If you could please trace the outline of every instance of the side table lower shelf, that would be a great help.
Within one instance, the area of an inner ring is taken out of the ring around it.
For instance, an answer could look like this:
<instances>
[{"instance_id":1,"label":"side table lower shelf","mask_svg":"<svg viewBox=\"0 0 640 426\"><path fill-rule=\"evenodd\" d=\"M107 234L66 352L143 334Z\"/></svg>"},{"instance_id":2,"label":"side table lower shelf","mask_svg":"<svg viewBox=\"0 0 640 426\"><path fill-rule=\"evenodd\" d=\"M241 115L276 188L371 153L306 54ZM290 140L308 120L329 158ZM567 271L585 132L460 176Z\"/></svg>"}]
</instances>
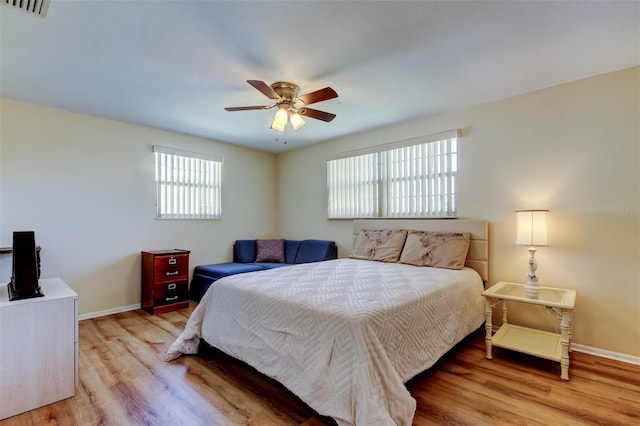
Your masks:
<instances>
[{"instance_id":1,"label":"side table lower shelf","mask_svg":"<svg viewBox=\"0 0 640 426\"><path fill-rule=\"evenodd\" d=\"M513 350L547 359L554 361L560 361L562 353L561 335L554 333L529 328L511 324L503 324L497 332L493 336L491 340L493 346L501 347L507 349Z\"/></svg>"}]
</instances>

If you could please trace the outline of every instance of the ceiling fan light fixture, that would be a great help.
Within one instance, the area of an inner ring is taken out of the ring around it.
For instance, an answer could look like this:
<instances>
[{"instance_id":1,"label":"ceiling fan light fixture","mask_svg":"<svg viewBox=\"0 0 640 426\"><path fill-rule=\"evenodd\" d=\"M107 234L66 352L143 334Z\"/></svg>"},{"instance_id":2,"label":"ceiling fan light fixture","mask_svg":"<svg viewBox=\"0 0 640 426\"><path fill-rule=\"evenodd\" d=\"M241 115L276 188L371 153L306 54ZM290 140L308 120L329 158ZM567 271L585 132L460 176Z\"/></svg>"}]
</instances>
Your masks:
<instances>
[{"instance_id":1,"label":"ceiling fan light fixture","mask_svg":"<svg viewBox=\"0 0 640 426\"><path fill-rule=\"evenodd\" d=\"M288 121L288 112L286 107L280 107L276 113L273 121L271 125L271 129L280 131L284 131L284 129Z\"/></svg>"},{"instance_id":2,"label":"ceiling fan light fixture","mask_svg":"<svg viewBox=\"0 0 640 426\"><path fill-rule=\"evenodd\" d=\"M259 106L225 107L225 111L236 111L259 110L278 108L270 127L271 129L279 131L284 131L289 121L294 129L298 129L306 124L302 117L303 116L326 122L332 121L336 116L335 114L310 108L306 106L338 97L337 92L330 87L328 87L298 96L299 92L299 86L293 83L280 81L269 85L262 81L258 80L246 80L249 84L271 100L275 101L275 104L270 106Z\"/></svg>"},{"instance_id":3,"label":"ceiling fan light fixture","mask_svg":"<svg viewBox=\"0 0 640 426\"><path fill-rule=\"evenodd\" d=\"M302 118L302 116L297 112L295 112L291 114L290 118L290 122L293 128L296 130L303 126L305 122Z\"/></svg>"},{"instance_id":4,"label":"ceiling fan light fixture","mask_svg":"<svg viewBox=\"0 0 640 426\"><path fill-rule=\"evenodd\" d=\"M285 127L284 125L281 125L275 122L275 119L270 128L273 130L282 131L284 131Z\"/></svg>"}]
</instances>

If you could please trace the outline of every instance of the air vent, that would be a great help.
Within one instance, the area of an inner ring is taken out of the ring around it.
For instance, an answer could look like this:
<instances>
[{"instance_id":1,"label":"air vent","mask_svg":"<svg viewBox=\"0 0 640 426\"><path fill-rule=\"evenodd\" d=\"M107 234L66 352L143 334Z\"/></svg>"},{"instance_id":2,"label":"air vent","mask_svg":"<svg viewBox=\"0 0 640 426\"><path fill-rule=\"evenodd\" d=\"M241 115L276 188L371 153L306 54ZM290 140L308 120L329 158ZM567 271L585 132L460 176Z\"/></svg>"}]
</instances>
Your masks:
<instances>
[{"instance_id":1,"label":"air vent","mask_svg":"<svg viewBox=\"0 0 640 426\"><path fill-rule=\"evenodd\" d=\"M7 5L11 7L17 8L35 15L45 18L47 14L50 2L50 0L0 0L1 3Z\"/></svg>"}]
</instances>

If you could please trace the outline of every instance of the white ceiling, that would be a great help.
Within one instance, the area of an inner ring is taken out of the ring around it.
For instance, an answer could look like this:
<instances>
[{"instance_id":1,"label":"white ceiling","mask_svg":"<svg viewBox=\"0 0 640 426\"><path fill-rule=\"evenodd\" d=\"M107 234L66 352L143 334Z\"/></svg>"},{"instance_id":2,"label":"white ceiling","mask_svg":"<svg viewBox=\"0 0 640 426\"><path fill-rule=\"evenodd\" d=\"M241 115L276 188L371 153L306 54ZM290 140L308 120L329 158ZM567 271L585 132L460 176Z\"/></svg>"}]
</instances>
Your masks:
<instances>
[{"instance_id":1,"label":"white ceiling","mask_svg":"<svg viewBox=\"0 0 640 426\"><path fill-rule=\"evenodd\" d=\"M405 120L474 105L640 64L640 1L502 1L370 1L74 1L52 0L45 20L4 5L0 7L0 92L2 96L82 113L184 133L272 152L280 152ZM340 97L311 106L338 115L331 123L306 118L307 125L294 132L289 126L286 132L287 145L275 141L276 132L269 128L274 111L224 112L225 106L270 105L271 101L246 83L247 79L297 82L303 94L331 85Z\"/></svg>"}]
</instances>

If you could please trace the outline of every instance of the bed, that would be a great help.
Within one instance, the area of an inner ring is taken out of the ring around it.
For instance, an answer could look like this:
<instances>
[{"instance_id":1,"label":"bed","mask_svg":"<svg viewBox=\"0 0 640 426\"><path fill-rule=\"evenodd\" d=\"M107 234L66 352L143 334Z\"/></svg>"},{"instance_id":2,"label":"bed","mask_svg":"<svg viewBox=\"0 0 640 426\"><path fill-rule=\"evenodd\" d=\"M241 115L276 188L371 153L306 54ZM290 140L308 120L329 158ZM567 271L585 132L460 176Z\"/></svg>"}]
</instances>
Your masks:
<instances>
[{"instance_id":1,"label":"bed","mask_svg":"<svg viewBox=\"0 0 640 426\"><path fill-rule=\"evenodd\" d=\"M411 378L430 367L444 354L484 322L484 302L481 293L488 274L488 227L486 221L450 220L354 220L354 256L366 230L392 230L395 236L401 230L430 231L442 233L467 233L471 236L461 269L417 266L398 262L345 258L230 276L219 280L207 292L191 316L183 332L168 350L166 360L172 360L183 354L196 354L200 339L280 382L319 413L334 418L339 425L410 425L417 405L404 385Z\"/></svg>"}]
</instances>

